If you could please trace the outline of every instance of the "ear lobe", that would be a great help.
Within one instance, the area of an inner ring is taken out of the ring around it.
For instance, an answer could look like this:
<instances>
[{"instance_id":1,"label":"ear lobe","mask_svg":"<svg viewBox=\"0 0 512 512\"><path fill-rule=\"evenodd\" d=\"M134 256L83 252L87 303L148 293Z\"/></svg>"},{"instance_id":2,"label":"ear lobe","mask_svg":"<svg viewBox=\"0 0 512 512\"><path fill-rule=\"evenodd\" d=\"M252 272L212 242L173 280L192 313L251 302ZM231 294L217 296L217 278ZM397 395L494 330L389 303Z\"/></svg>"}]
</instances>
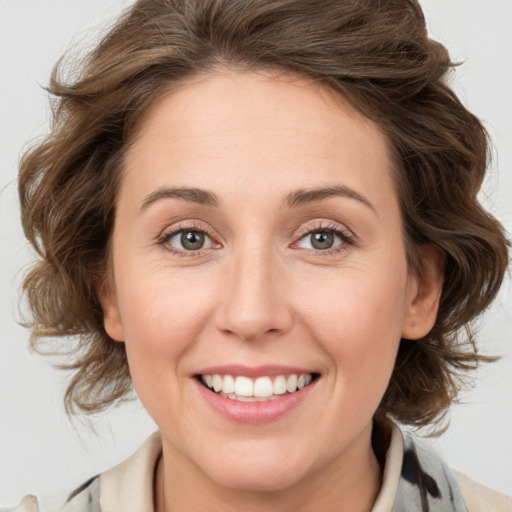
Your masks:
<instances>
[{"instance_id":1,"label":"ear lobe","mask_svg":"<svg viewBox=\"0 0 512 512\"><path fill-rule=\"evenodd\" d=\"M114 340L120 342L124 342L124 336L120 314L117 302L117 298L111 282L105 282L111 280L105 280L98 286L96 288L103 312L103 322L105 330L110 337Z\"/></svg>"},{"instance_id":2,"label":"ear lobe","mask_svg":"<svg viewBox=\"0 0 512 512\"><path fill-rule=\"evenodd\" d=\"M402 330L402 338L411 339L419 339L427 335L434 325L436 320L441 296L444 277L445 258L440 249L433 245L424 245L419 248L420 253L421 267L418 274L409 276L409 285L407 303Z\"/></svg>"}]
</instances>

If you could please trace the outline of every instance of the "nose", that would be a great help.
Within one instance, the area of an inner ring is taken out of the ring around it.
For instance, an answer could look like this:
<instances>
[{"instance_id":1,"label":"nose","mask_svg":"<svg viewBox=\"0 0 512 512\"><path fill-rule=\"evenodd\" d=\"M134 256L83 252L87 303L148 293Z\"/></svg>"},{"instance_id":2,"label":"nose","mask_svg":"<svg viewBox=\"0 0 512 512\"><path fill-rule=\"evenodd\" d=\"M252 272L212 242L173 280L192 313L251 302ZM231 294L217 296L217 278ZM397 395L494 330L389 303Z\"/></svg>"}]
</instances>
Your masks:
<instances>
[{"instance_id":1,"label":"nose","mask_svg":"<svg viewBox=\"0 0 512 512\"><path fill-rule=\"evenodd\" d=\"M216 325L219 330L233 335L245 341L254 341L277 336L286 332L291 328L293 319L291 308L287 298L287 288L281 265L268 249L253 247L242 249L233 255L229 260L218 302L219 306L216 313Z\"/></svg>"}]
</instances>

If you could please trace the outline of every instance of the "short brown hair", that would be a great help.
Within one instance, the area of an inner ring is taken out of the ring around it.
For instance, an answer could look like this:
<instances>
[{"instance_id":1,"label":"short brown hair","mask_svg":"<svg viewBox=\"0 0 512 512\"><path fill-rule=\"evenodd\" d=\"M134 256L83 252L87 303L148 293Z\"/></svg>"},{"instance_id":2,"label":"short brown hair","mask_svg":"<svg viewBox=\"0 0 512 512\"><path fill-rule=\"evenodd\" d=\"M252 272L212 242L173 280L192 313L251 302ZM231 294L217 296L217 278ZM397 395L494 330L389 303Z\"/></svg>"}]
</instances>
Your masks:
<instances>
[{"instance_id":1,"label":"short brown hair","mask_svg":"<svg viewBox=\"0 0 512 512\"><path fill-rule=\"evenodd\" d=\"M499 289L508 263L508 247L501 224L481 208L476 197L487 167L488 139L482 124L462 104L446 84L446 74L454 67L445 48L428 37L422 10L416 0L140 0L124 14L85 61L79 75L68 84L58 78L59 66L55 68L48 91L56 97L52 130L46 139L23 155L19 183L24 231L40 257L26 277L24 287L32 313L32 346L37 348L42 338L67 336L61 347L75 358L66 366L76 371L64 397L67 411L96 412L130 395L131 383L124 345L112 341L104 330L102 311L95 286L106 272L118 185L124 157L143 113L174 85L178 86L199 73L212 73L221 65L244 71L274 69L308 78L335 91L380 126L390 142L396 162L395 178L402 209L407 255L411 271L421 272L421 245L434 243L446 256L445 278L437 320L431 332L420 341L401 340L395 369L377 414L388 414L405 423L424 426L440 418L457 395L460 375L486 359L477 353L469 323L489 305Z\"/></svg>"}]
</instances>

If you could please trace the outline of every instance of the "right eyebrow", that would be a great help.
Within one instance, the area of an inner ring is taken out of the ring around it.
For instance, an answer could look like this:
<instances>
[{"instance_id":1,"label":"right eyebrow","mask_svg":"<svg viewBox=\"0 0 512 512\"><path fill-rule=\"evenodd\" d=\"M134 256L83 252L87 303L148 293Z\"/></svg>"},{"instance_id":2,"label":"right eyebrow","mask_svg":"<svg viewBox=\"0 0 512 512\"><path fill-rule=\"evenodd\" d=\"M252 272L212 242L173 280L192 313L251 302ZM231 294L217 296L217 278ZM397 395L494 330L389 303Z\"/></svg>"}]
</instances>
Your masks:
<instances>
[{"instance_id":1,"label":"right eyebrow","mask_svg":"<svg viewBox=\"0 0 512 512\"><path fill-rule=\"evenodd\" d=\"M218 207L219 202L215 194L207 190L197 188L179 187L175 188L161 187L152 192L145 197L140 208L140 213L153 204L163 199L170 198L178 198L186 201L208 206Z\"/></svg>"}]
</instances>

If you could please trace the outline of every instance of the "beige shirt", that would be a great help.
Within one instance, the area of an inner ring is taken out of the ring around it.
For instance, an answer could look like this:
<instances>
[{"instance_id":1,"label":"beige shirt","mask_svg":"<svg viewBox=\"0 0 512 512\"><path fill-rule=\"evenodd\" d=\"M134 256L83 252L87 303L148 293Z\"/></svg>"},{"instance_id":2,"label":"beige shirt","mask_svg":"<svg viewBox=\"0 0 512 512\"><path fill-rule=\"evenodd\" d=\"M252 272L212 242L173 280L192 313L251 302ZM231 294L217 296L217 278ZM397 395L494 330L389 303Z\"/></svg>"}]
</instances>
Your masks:
<instances>
[{"instance_id":1,"label":"beige shirt","mask_svg":"<svg viewBox=\"0 0 512 512\"><path fill-rule=\"evenodd\" d=\"M103 473L65 505L61 512L97 512L99 499L99 511L104 512L154 512L153 504L154 468L162 450L162 443L160 433L155 431L136 452L125 461ZM413 498L414 504L409 506L404 503L413 503L403 499L403 477L404 455L404 435L397 426L393 425L391 441L387 451L383 475L383 485L371 512L412 512L421 510L418 500ZM462 507L466 507L468 512L512 512L512 499L502 494L475 483L464 475L455 473L463 500ZM27 495L14 512L40 512L36 497ZM427 509L448 512L462 509L442 506Z\"/></svg>"}]
</instances>

